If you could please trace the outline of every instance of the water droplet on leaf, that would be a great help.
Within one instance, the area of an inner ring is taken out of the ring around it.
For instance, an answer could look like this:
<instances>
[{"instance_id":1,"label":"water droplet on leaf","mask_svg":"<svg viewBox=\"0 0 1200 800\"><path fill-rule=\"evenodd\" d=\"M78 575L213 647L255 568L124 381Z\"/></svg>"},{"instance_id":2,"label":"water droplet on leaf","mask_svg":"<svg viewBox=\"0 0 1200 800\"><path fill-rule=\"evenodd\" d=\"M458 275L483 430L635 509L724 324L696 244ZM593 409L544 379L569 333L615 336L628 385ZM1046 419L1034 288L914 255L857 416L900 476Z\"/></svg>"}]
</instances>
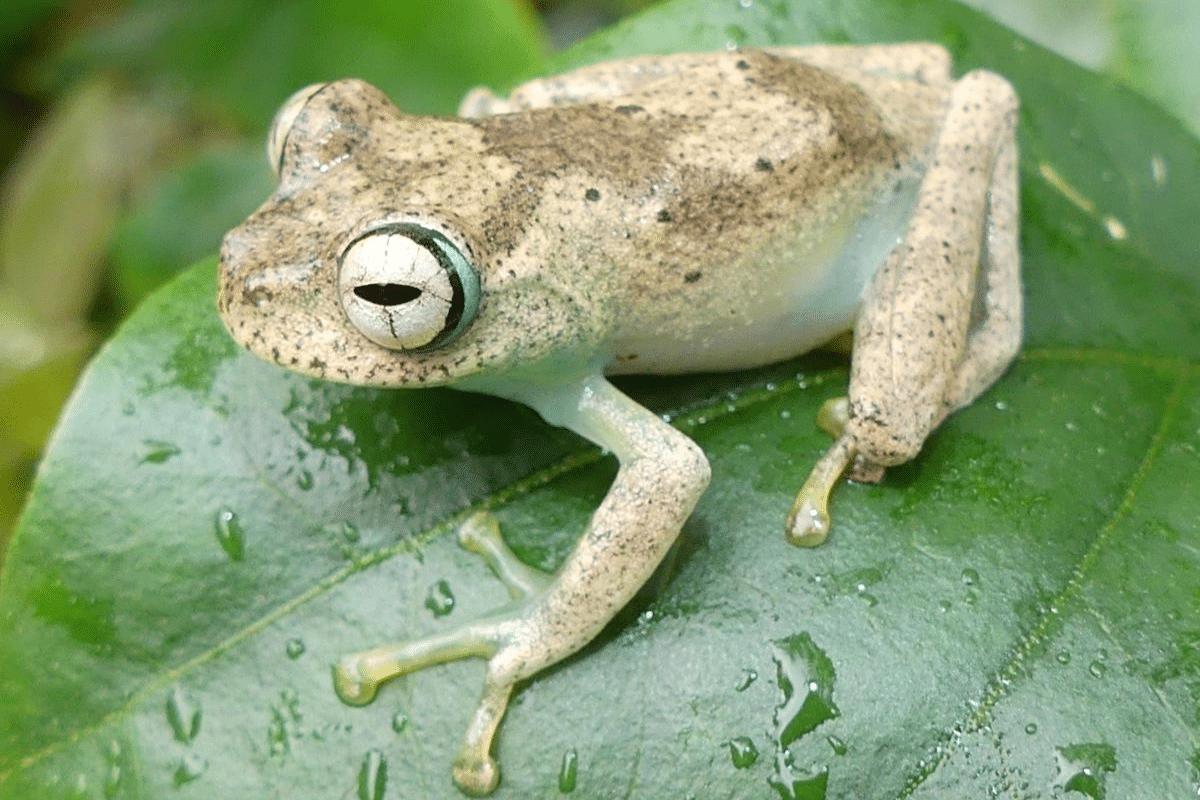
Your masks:
<instances>
[{"instance_id":1,"label":"water droplet on leaf","mask_svg":"<svg viewBox=\"0 0 1200 800\"><path fill-rule=\"evenodd\" d=\"M776 709L774 718L779 746L785 748L800 737L814 730L824 722L840 715L832 697L835 673L831 660L806 632L780 640L774 640L772 656L777 666L777 683L782 695L782 702Z\"/></svg>"},{"instance_id":2,"label":"water droplet on leaf","mask_svg":"<svg viewBox=\"0 0 1200 800\"><path fill-rule=\"evenodd\" d=\"M219 544L231 560L240 562L244 559L245 551L245 539L244 532L235 513L229 509L223 509L218 512L215 522L215 531Z\"/></svg>"},{"instance_id":3,"label":"water droplet on leaf","mask_svg":"<svg viewBox=\"0 0 1200 800\"><path fill-rule=\"evenodd\" d=\"M1164 158L1158 154L1154 154L1151 159L1151 176L1155 184L1160 188L1165 185L1167 176L1167 164Z\"/></svg>"},{"instance_id":4,"label":"water droplet on leaf","mask_svg":"<svg viewBox=\"0 0 1200 800\"><path fill-rule=\"evenodd\" d=\"M758 677L758 673L754 670L748 668L743 670L741 678L735 687L736 691L740 692L744 691L756 681Z\"/></svg>"},{"instance_id":5,"label":"water droplet on leaf","mask_svg":"<svg viewBox=\"0 0 1200 800\"><path fill-rule=\"evenodd\" d=\"M185 755L177 767L173 777L174 784L178 787L196 780L202 776L208 767L207 761L195 753L190 753Z\"/></svg>"},{"instance_id":6,"label":"water droplet on leaf","mask_svg":"<svg viewBox=\"0 0 1200 800\"><path fill-rule=\"evenodd\" d=\"M796 777L789 765L768 780L769 785L776 790L782 800L824 800L827 796L828 772L824 767L816 766L806 774Z\"/></svg>"},{"instance_id":7,"label":"water droplet on leaf","mask_svg":"<svg viewBox=\"0 0 1200 800\"><path fill-rule=\"evenodd\" d=\"M758 761L759 753L757 748L749 737L741 736L727 742L733 766L738 769L746 769L754 765Z\"/></svg>"},{"instance_id":8,"label":"water droplet on leaf","mask_svg":"<svg viewBox=\"0 0 1200 800\"><path fill-rule=\"evenodd\" d=\"M1058 748L1058 766L1062 789L1068 792L1078 792L1093 800L1104 800L1106 795L1105 780L1106 774L1116 771L1117 765L1115 750L1111 745L1101 743L1087 743L1066 746Z\"/></svg>"},{"instance_id":9,"label":"water droplet on leaf","mask_svg":"<svg viewBox=\"0 0 1200 800\"><path fill-rule=\"evenodd\" d=\"M185 691L178 684L169 689L166 705L166 715L176 741L187 744L192 742L199 733L201 721L201 711L191 700Z\"/></svg>"},{"instance_id":10,"label":"water droplet on leaf","mask_svg":"<svg viewBox=\"0 0 1200 800\"><path fill-rule=\"evenodd\" d=\"M149 440L143 440L142 444L145 449L139 463L161 464L182 453L181 448L174 443L160 440Z\"/></svg>"},{"instance_id":11,"label":"water droplet on leaf","mask_svg":"<svg viewBox=\"0 0 1200 800\"><path fill-rule=\"evenodd\" d=\"M573 792L576 787L577 781L578 759L577 751L573 748L564 752L561 763L558 778L558 788L560 792L564 794Z\"/></svg>"},{"instance_id":12,"label":"water droplet on leaf","mask_svg":"<svg viewBox=\"0 0 1200 800\"><path fill-rule=\"evenodd\" d=\"M285 645L285 651L288 658L294 660L299 658L306 652L306 647L303 641L298 638L292 638L287 641Z\"/></svg>"},{"instance_id":13,"label":"water droplet on leaf","mask_svg":"<svg viewBox=\"0 0 1200 800\"><path fill-rule=\"evenodd\" d=\"M382 752L376 749L371 749L365 755L358 774L358 800L383 800L385 794L387 781L387 762Z\"/></svg>"},{"instance_id":14,"label":"water droplet on leaf","mask_svg":"<svg viewBox=\"0 0 1200 800\"><path fill-rule=\"evenodd\" d=\"M108 768L103 789L104 796L110 800L116 797L121 785L123 777L122 760L122 749L119 742L114 740L110 742L108 749Z\"/></svg>"},{"instance_id":15,"label":"water droplet on leaf","mask_svg":"<svg viewBox=\"0 0 1200 800\"><path fill-rule=\"evenodd\" d=\"M444 617L452 612L456 601L448 582L442 578L429 587L424 605L437 617Z\"/></svg>"}]
</instances>

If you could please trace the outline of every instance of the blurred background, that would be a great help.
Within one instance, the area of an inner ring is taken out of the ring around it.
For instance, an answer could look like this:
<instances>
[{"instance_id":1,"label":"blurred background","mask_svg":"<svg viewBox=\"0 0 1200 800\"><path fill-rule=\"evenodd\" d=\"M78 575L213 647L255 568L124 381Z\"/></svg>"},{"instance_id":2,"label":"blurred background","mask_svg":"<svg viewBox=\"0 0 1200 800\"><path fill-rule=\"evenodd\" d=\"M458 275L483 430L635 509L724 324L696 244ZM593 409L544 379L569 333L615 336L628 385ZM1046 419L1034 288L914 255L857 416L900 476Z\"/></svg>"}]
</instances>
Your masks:
<instances>
[{"instance_id":1,"label":"blurred background","mask_svg":"<svg viewBox=\"0 0 1200 800\"><path fill-rule=\"evenodd\" d=\"M222 234L257 206L270 191L273 179L262 152L266 128L278 104L299 86L315 81L355 75L378 85L408 112L448 114L466 90L481 83L503 90L510 76L538 74L555 51L649 4L650 0L207 0L6 0L0 19L0 388L0 555L3 551L57 415L90 355L146 295L198 260L215 253ZM975 0L972 4L1040 43L1147 94L1200 134L1200 2L1192 0Z\"/></svg>"}]
</instances>

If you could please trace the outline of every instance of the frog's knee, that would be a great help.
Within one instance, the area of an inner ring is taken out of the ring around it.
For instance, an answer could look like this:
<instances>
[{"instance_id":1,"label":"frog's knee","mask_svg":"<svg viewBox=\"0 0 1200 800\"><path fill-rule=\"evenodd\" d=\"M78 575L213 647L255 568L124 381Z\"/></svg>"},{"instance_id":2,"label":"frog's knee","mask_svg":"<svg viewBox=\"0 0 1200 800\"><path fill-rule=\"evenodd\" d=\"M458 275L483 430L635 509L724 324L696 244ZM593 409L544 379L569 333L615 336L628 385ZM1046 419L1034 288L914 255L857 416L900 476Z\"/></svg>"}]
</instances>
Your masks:
<instances>
[{"instance_id":1,"label":"frog's knee","mask_svg":"<svg viewBox=\"0 0 1200 800\"><path fill-rule=\"evenodd\" d=\"M957 83L959 87L969 91L974 97L985 98L991 104L1003 112L1014 111L1018 105L1018 97L1013 86L1006 78L992 71L983 69L975 69L962 76Z\"/></svg>"},{"instance_id":2,"label":"frog's knee","mask_svg":"<svg viewBox=\"0 0 1200 800\"><path fill-rule=\"evenodd\" d=\"M855 448L859 457L872 465L883 467L895 466L909 461L919 453L929 432L933 426L933 421L925 419L913 408L885 408L874 403L856 402L852 400L850 404L847 432L853 437Z\"/></svg>"}]
</instances>

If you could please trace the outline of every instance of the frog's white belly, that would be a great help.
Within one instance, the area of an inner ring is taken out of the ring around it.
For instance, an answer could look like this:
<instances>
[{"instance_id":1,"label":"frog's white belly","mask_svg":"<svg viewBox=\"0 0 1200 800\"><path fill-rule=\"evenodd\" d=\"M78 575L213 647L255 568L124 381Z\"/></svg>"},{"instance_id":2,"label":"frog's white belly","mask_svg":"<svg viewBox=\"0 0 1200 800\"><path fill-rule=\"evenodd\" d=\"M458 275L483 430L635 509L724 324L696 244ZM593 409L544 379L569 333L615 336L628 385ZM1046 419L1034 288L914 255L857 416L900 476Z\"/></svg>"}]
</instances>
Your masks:
<instances>
[{"instance_id":1,"label":"frog's white belly","mask_svg":"<svg viewBox=\"0 0 1200 800\"><path fill-rule=\"evenodd\" d=\"M708 308L691 308L615 338L611 344L612 359L605 371L609 374L662 374L742 369L780 361L808 351L853 328L864 290L894 247L901 241L916 200L918 182L913 180L877 203L853 225L844 225L819 236L798 232L792 241L777 243L767 253L756 253L728 266L732 274L750 276Z\"/></svg>"}]
</instances>

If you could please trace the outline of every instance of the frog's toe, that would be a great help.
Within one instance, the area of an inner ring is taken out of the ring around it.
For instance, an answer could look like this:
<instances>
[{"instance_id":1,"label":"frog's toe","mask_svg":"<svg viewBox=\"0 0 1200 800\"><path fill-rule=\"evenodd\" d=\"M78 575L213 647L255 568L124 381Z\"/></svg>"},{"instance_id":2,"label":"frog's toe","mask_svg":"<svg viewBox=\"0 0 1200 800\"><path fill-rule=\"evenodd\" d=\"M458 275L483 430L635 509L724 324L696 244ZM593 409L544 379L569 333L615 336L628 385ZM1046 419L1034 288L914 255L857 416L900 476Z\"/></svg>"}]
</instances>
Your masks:
<instances>
[{"instance_id":1,"label":"frog's toe","mask_svg":"<svg viewBox=\"0 0 1200 800\"><path fill-rule=\"evenodd\" d=\"M498 522L493 515L487 512L479 512L469 517L458 529L458 538L460 546L481 556L515 599L526 599L538 596L545 592L551 581L550 576L526 565L508 548L502 537Z\"/></svg>"},{"instance_id":2,"label":"frog's toe","mask_svg":"<svg viewBox=\"0 0 1200 800\"><path fill-rule=\"evenodd\" d=\"M844 433L849 421L849 398L844 395L826 400L821 406L818 412L817 419L818 426L833 439L837 439Z\"/></svg>"},{"instance_id":3,"label":"frog's toe","mask_svg":"<svg viewBox=\"0 0 1200 800\"><path fill-rule=\"evenodd\" d=\"M822 544L827 537L830 524L830 519L828 511L824 504L813 498L805 496L802 491L789 515L785 530L786 537L791 544L802 547L813 547Z\"/></svg>"},{"instance_id":4,"label":"frog's toe","mask_svg":"<svg viewBox=\"0 0 1200 800\"><path fill-rule=\"evenodd\" d=\"M333 671L334 687L339 697L349 705L365 705L373 699L380 684L394 677L440 663L470 657L490 658L496 651L502 633L496 624L484 622L472 624L424 638L346 655L335 664Z\"/></svg>"},{"instance_id":5,"label":"frog's toe","mask_svg":"<svg viewBox=\"0 0 1200 800\"><path fill-rule=\"evenodd\" d=\"M369 703L374 699L380 682L364 677L361 667L362 660L359 654L352 654L342 658L333 666L333 679L335 691L339 698L348 705L361 706Z\"/></svg>"},{"instance_id":6,"label":"frog's toe","mask_svg":"<svg viewBox=\"0 0 1200 800\"><path fill-rule=\"evenodd\" d=\"M497 788L500 778L500 771L497 760L485 754L482 758L471 756L460 756L453 765L452 772L453 781L460 790L471 797L481 797L490 794Z\"/></svg>"},{"instance_id":7,"label":"frog's toe","mask_svg":"<svg viewBox=\"0 0 1200 800\"><path fill-rule=\"evenodd\" d=\"M788 541L795 545L809 547L821 544L827 538L831 523L828 507L828 499L833 486L839 479L855 456L856 450L853 438L843 432L816 464L796 498L787 519L785 531Z\"/></svg>"}]
</instances>

